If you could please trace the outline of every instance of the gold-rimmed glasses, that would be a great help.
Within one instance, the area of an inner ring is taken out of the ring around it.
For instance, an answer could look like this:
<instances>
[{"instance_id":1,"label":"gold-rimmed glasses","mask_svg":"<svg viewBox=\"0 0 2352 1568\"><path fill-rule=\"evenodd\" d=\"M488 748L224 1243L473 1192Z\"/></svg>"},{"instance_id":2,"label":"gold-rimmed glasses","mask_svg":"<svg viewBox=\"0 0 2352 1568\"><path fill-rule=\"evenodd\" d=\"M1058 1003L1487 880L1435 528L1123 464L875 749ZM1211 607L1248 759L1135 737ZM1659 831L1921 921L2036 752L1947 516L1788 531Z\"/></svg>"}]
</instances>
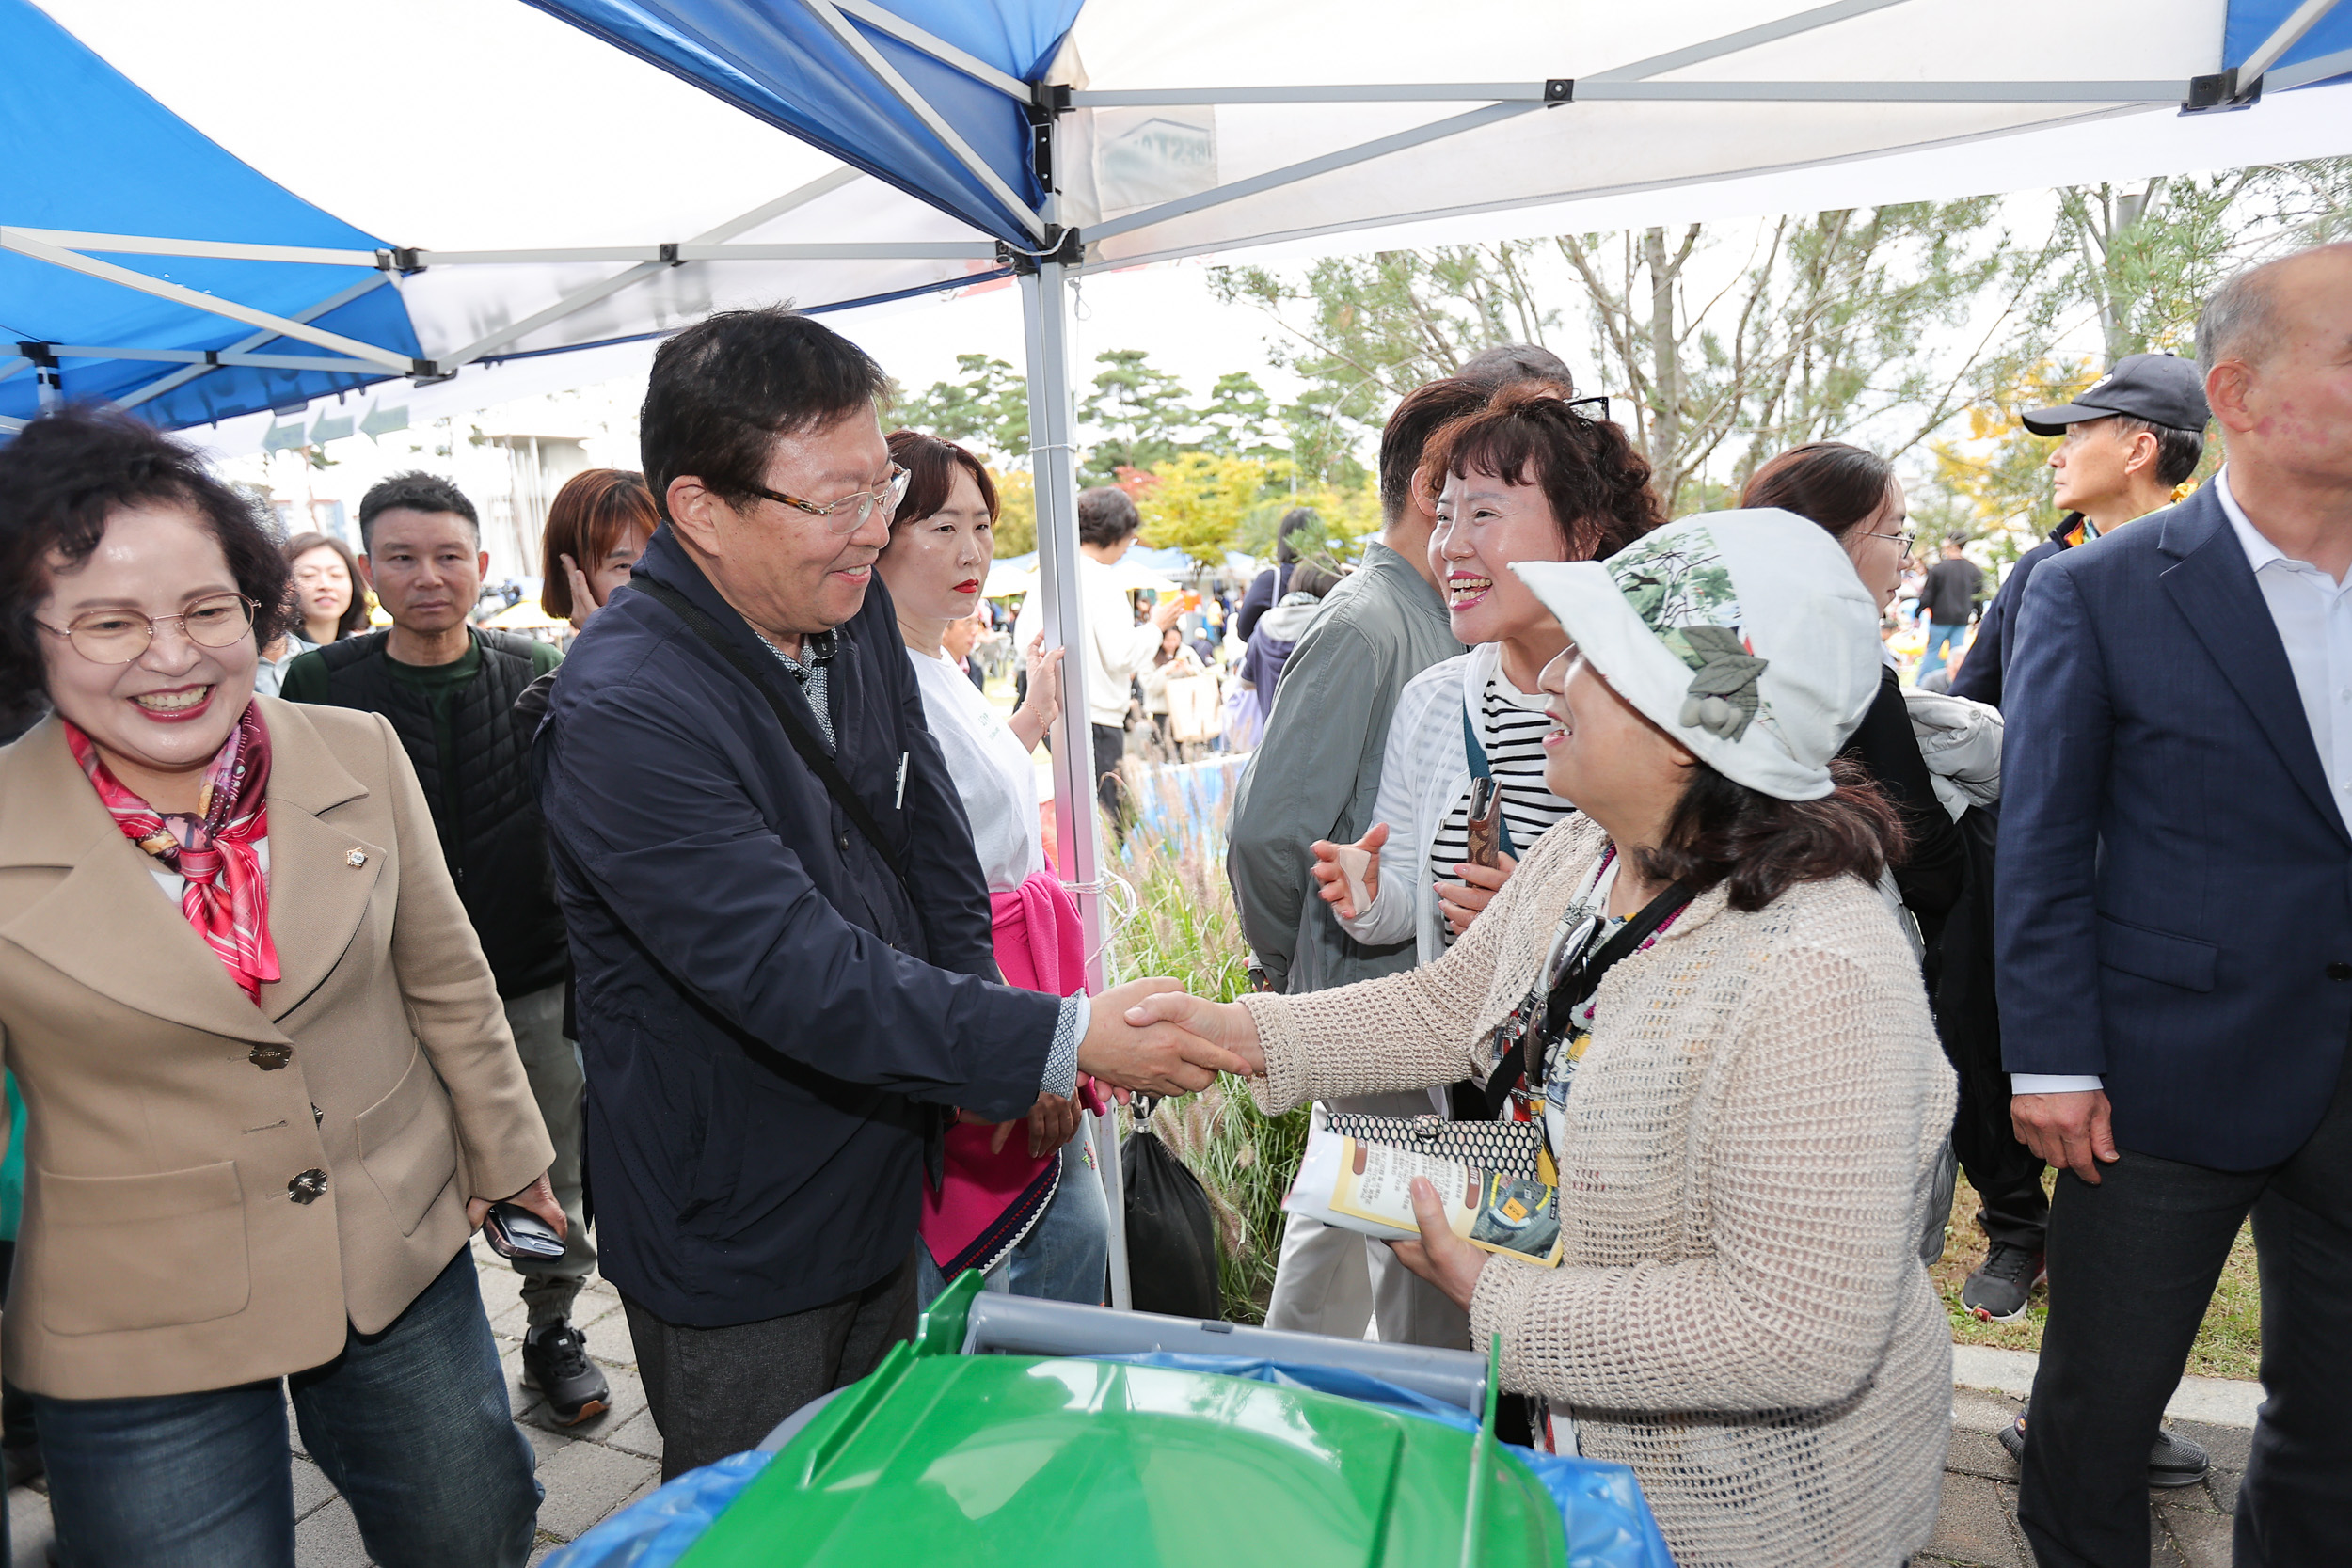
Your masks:
<instances>
[{"instance_id":1,"label":"gold-rimmed glasses","mask_svg":"<svg viewBox=\"0 0 2352 1568\"><path fill-rule=\"evenodd\" d=\"M215 649L231 647L251 632L257 603L237 593L208 594L179 614L152 617L129 609L104 609L87 611L62 629L36 621L41 631L68 640L78 654L95 663L111 665L131 663L143 656L151 643L157 626L175 623L184 639L198 646Z\"/></svg>"},{"instance_id":2,"label":"gold-rimmed glasses","mask_svg":"<svg viewBox=\"0 0 2352 1568\"><path fill-rule=\"evenodd\" d=\"M747 484L745 488L764 499L792 507L824 519L832 532L846 534L864 525L877 506L893 515L907 489L911 475L905 467L894 465L889 478L879 487L856 492L829 503L819 504L755 484Z\"/></svg>"}]
</instances>

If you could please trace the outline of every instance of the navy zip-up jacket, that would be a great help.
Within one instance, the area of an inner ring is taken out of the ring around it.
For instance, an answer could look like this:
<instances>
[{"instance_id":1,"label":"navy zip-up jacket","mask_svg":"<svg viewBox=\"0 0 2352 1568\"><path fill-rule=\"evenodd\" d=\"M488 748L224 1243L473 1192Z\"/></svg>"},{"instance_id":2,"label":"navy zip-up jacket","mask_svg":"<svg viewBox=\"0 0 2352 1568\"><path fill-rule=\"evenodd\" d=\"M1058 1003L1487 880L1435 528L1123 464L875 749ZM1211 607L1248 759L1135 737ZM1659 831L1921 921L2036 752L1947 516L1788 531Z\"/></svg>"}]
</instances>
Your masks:
<instances>
[{"instance_id":1,"label":"navy zip-up jacket","mask_svg":"<svg viewBox=\"0 0 2352 1568\"><path fill-rule=\"evenodd\" d=\"M989 898L957 793L924 722L921 699L887 594L877 577L858 615L840 626L828 677L836 762L908 866L913 899L798 755L764 695L664 606L632 588L616 592L561 667L532 758L573 956L580 1040L588 1082L585 1152L604 1272L627 1296L665 1322L704 1328L753 1322L818 1307L875 1284L912 1252L927 1143L950 1104L1004 1120L1025 1115L1037 1097L1058 1012L1058 999L996 983ZM798 686L663 527L636 568L708 613L803 719L812 720Z\"/></svg>"}]
</instances>

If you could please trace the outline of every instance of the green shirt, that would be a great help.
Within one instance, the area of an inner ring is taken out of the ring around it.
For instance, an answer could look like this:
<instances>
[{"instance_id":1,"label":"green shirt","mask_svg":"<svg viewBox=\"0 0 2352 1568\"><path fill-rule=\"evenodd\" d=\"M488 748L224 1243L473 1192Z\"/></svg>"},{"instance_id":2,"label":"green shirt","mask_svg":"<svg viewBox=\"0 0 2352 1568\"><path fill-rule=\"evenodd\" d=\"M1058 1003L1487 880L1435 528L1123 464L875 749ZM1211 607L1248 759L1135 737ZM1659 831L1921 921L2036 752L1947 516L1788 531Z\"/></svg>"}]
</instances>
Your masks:
<instances>
[{"instance_id":1,"label":"green shirt","mask_svg":"<svg viewBox=\"0 0 2352 1568\"><path fill-rule=\"evenodd\" d=\"M436 754L443 762L438 770L443 793L444 821L458 822L458 769L451 764L456 751L453 722L455 698L482 671L481 641L469 635L468 651L457 660L442 665L416 666L384 656L389 677L420 694L433 715ZM328 673L320 653L315 651L298 656L285 665L278 694L283 700L319 704L327 701ZM546 674L560 663L564 655L553 644L532 640L532 678Z\"/></svg>"}]
</instances>

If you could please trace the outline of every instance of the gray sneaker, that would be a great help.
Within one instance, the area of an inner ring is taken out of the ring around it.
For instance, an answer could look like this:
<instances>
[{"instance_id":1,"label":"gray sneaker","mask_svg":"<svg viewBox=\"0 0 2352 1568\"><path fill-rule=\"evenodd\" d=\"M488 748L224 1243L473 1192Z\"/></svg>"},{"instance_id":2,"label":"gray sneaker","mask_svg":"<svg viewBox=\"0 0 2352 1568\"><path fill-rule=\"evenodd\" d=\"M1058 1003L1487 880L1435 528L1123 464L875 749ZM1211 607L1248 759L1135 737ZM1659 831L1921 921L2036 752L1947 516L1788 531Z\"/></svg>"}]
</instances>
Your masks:
<instances>
[{"instance_id":1,"label":"gray sneaker","mask_svg":"<svg viewBox=\"0 0 2352 1568\"><path fill-rule=\"evenodd\" d=\"M1993 1242L1982 1264L1966 1279L1959 1295L1963 1307L1982 1322L2013 1323L2025 1320L2031 1290L2046 1278L2045 1253L2006 1242Z\"/></svg>"}]
</instances>

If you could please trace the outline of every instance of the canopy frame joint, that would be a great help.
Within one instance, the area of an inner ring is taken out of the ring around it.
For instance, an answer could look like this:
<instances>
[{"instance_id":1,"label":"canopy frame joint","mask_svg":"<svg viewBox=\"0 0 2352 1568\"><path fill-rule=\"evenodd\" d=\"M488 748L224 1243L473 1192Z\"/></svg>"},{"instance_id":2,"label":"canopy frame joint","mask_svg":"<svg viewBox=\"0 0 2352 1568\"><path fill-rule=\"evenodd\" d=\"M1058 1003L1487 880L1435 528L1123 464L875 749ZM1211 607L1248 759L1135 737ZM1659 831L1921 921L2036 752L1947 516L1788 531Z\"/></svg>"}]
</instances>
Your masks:
<instances>
[{"instance_id":1,"label":"canopy frame joint","mask_svg":"<svg viewBox=\"0 0 2352 1568\"><path fill-rule=\"evenodd\" d=\"M1544 81L1543 101L1547 105L1570 103L1574 102L1575 81L1570 78L1553 78Z\"/></svg>"},{"instance_id":2,"label":"canopy frame joint","mask_svg":"<svg viewBox=\"0 0 2352 1568\"><path fill-rule=\"evenodd\" d=\"M997 261L1017 276L1028 276L1037 273L1041 262L1052 262L1067 267L1081 266L1084 257L1084 240L1080 228L1049 224L1044 247L1036 253L1023 250L1004 241L997 241Z\"/></svg>"}]
</instances>

